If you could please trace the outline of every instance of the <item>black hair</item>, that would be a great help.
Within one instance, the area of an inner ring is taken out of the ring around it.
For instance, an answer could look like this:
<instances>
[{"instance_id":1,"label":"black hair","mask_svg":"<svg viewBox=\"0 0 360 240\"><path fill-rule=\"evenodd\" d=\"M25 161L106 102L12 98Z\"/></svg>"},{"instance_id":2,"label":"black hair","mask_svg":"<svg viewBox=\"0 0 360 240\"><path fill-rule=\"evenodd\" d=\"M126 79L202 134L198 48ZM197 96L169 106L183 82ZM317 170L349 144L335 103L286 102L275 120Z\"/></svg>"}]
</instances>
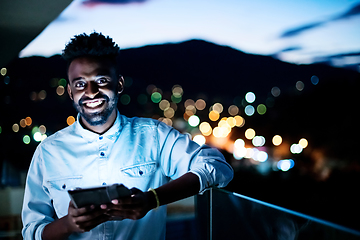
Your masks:
<instances>
[{"instance_id":1,"label":"black hair","mask_svg":"<svg viewBox=\"0 0 360 240\"><path fill-rule=\"evenodd\" d=\"M105 37L102 33L93 32L89 36L85 33L74 36L71 40L65 47L63 51L62 56L67 62L67 66L69 66L71 62L75 59L79 57L96 57L108 59L112 61L116 66L116 60L120 50L119 46L113 41L113 39L108 36Z\"/></svg>"}]
</instances>

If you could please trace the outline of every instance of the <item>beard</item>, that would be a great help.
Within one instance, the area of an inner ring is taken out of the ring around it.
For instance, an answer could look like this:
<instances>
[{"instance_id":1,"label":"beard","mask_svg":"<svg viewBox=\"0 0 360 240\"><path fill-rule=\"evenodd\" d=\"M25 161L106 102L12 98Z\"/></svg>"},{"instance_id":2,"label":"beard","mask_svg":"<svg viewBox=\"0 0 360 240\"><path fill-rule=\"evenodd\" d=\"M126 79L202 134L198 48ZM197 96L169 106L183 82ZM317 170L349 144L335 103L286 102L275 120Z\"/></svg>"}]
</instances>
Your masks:
<instances>
[{"instance_id":1,"label":"beard","mask_svg":"<svg viewBox=\"0 0 360 240\"><path fill-rule=\"evenodd\" d=\"M77 103L73 100L73 105L74 107L83 119L92 126L97 126L105 124L115 108L116 108L118 101L118 94L116 94L112 97L110 98L106 95L99 92L96 96L95 98L91 99L87 97L82 97ZM108 105L100 112L88 113L85 111L85 107L83 102L86 100L94 100L96 99L104 99L104 104Z\"/></svg>"}]
</instances>

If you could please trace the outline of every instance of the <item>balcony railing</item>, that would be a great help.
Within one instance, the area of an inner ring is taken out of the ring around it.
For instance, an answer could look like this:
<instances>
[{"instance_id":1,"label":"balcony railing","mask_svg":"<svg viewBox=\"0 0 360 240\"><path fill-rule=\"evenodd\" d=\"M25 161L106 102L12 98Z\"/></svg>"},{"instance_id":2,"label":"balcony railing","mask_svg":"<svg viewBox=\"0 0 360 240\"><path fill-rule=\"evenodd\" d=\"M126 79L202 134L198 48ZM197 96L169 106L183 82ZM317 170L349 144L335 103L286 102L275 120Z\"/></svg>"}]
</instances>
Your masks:
<instances>
[{"instance_id":1,"label":"balcony railing","mask_svg":"<svg viewBox=\"0 0 360 240\"><path fill-rule=\"evenodd\" d=\"M214 240L230 240L234 239L259 240L273 239L280 240L311 240L328 239L351 240L360 239L360 231L355 230L313 217L264 202L239 194L219 189L211 189L202 195L196 196L196 217L199 231L199 239Z\"/></svg>"}]
</instances>

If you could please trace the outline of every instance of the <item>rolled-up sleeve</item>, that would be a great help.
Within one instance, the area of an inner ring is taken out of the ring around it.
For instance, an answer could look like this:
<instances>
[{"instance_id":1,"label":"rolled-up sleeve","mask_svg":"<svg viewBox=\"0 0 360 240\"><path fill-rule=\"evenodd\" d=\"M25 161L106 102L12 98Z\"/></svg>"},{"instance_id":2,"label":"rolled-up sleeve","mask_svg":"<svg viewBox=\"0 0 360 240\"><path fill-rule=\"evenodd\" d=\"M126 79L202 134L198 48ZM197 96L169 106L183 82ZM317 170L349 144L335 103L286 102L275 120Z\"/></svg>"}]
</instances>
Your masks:
<instances>
[{"instance_id":1,"label":"rolled-up sleeve","mask_svg":"<svg viewBox=\"0 0 360 240\"><path fill-rule=\"evenodd\" d=\"M179 133L178 131L160 122L158 126L159 140L160 158L164 173L170 178L175 179L188 172L191 172L199 177L200 185L200 193L209 188L214 186L219 187L224 187L233 179L233 170L229 164L226 161L224 157L217 149L204 145L201 146L190 139L187 135Z\"/></svg>"},{"instance_id":2,"label":"rolled-up sleeve","mask_svg":"<svg viewBox=\"0 0 360 240\"><path fill-rule=\"evenodd\" d=\"M22 219L23 225L22 234L24 239L29 240L35 239L38 240L42 240L41 236L44 228L47 224L53 221L54 212L51 201L46 188L43 183L42 163L40 155L41 155L41 151L39 147L38 147L34 154L28 173L27 178L24 197L22 212Z\"/></svg>"}]
</instances>

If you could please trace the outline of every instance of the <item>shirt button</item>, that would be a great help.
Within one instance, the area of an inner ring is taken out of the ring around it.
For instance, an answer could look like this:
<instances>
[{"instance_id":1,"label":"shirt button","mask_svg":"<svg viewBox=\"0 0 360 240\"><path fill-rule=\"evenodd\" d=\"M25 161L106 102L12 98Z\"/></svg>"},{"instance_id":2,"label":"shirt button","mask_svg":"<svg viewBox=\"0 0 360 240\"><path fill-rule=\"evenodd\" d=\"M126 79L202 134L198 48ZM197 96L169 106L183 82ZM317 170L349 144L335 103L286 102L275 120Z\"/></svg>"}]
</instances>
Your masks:
<instances>
[{"instance_id":1,"label":"shirt button","mask_svg":"<svg viewBox=\"0 0 360 240\"><path fill-rule=\"evenodd\" d=\"M99 140L102 140L103 138L103 136L99 136Z\"/></svg>"},{"instance_id":2,"label":"shirt button","mask_svg":"<svg viewBox=\"0 0 360 240\"><path fill-rule=\"evenodd\" d=\"M100 154L102 157L106 155L105 154L104 152L100 152Z\"/></svg>"}]
</instances>

